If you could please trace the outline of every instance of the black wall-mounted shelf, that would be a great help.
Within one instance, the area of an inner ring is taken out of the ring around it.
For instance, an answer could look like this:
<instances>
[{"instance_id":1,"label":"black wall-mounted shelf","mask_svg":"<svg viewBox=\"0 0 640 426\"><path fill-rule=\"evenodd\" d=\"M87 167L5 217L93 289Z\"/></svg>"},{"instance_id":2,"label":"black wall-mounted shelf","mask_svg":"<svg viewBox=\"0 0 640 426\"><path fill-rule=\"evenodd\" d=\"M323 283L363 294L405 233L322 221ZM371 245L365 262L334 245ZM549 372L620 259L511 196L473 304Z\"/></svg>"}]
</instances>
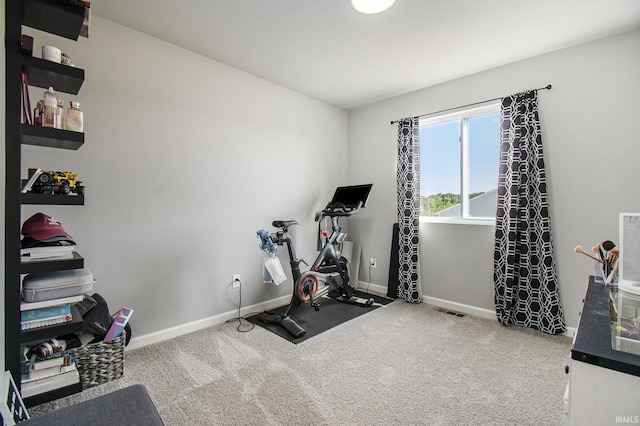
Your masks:
<instances>
[{"instance_id":1,"label":"black wall-mounted shelf","mask_svg":"<svg viewBox=\"0 0 640 426\"><path fill-rule=\"evenodd\" d=\"M61 398L81 392L83 390L81 381L79 383L57 389L30 397L24 398L23 402L27 408L42 404L51 400Z\"/></svg>"},{"instance_id":2,"label":"black wall-mounted shelf","mask_svg":"<svg viewBox=\"0 0 640 426\"><path fill-rule=\"evenodd\" d=\"M27 75L27 81L30 86L40 87L46 89L52 86L56 92L62 92L74 95L77 95L84 81L84 70L79 68L73 67L34 57L23 55L22 59L23 65L23 69Z\"/></svg>"},{"instance_id":3,"label":"black wall-mounted shelf","mask_svg":"<svg viewBox=\"0 0 640 426\"><path fill-rule=\"evenodd\" d=\"M84 133L52 128L37 126L26 124L21 124L21 143L23 144L62 149L77 150L84 144Z\"/></svg>"},{"instance_id":4,"label":"black wall-mounted shelf","mask_svg":"<svg viewBox=\"0 0 640 426\"><path fill-rule=\"evenodd\" d=\"M51 272L75 269L79 269L84 267L84 258L76 252L73 252L73 258L67 259L46 260L38 261L22 262L20 265L20 273L22 274Z\"/></svg>"},{"instance_id":5,"label":"black wall-mounted shelf","mask_svg":"<svg viewBox=\"0 0 640 426\"><path fill-rule=\"evenodd\" d=\"M68 0L23 0L22 7L23 25L66 38L73 40L77 40L84 20L85 10L83 6L73 4Z\"/></svg>"},{"instance_id":6,"label":"black wall-mounted shelf","mask_svg":"<svg viewBox=\"0 0 640 426\"><path fill-rule=\"evenodd\" d=\"M25 193L21 195L21 204L26 205L77 205L79 206L84 205L84 195L73 195L51 194Z\"/></svg>"},{"instance_id":7,"label":"black wall-mounted shelf","mask_svg":"<svg viewBox=\"0 0 640 426\"><path fill-rule=\"evenodd\" d=\"M29 192L25 193L21 193L21 198L20 200L22 205L73 205L80 206L84 205L85 200L85 196L73 193L68 195L60 194L40 193ZM27 179L22 179L22 187L24 187L28 181Z\"/></svg>"},{"instance_id":8,"label":"black wall-mounted shelf","mask_svg":"<svg viewBox=\"0 0 640 426\"><path fill-rule=\"evenodd\" d=\"M21 229L21 204L70 205L84 205L84 196L70 195L21 194L22 145L28 145L77 151L84 143L84 133L22 124L22 114L21 73L26 73L28 86L44 88L53 87L54 91L77 95L84 81L84 70L25 55L20 47L23 26L28 27L72 40L78 40L84 19L86 9L78 0L5 0L5 7L5 151L5 197L4 254L5 259L4 278L4 369L9 371L20 388L22 348L20 344L41 340L82 330L82 317L75 310L72 322L35 329L22 331L20 323L21 275L84 268L84 258L75 252L73 258L22 263L20 259ZM78 383L24 399L26 406L33 406L82 391L82 384Z\"/></svg>"}]
</instances>

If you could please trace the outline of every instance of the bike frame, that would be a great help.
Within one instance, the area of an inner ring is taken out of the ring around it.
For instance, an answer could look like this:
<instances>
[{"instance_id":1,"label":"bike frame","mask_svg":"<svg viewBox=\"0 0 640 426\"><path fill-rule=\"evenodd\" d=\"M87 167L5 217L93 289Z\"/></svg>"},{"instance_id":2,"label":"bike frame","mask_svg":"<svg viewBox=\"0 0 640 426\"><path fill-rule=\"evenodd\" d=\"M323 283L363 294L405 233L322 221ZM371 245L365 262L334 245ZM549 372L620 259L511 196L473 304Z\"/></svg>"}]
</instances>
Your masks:
<instances>
[{"instance_id":1,"label":"bike frame","mask_svg":"<svg viewBox=\"0 0 640 426\"><path fill-rule=\"evenodd\" d=\"M297 257L293 240L288 233L289 227L299 223L295 221L274 221L271 225L282 230L272 233L262 230L256 232L262 241L260 248L264 251L275 253L277 246L287 245L294 286L291 300L284 314L280 315L265 313L260 316L261 320L268 323L278 323L284 327L295 337L301 337L306 331L293 320L292 316L301 304L308 301L315 310L319 310L320 306L313 298L328 293L333 298L342 302L361 305L367 307L373 304L375 300L355 297L349 286L349 275L345 262L341 262L336 246L343 241L346 235L341 232L342 228L339 224L339 217L348 217L359 211L363 204L361 200L357 205L350 208L341 203L334 203L323 210L319 220L326 216L331 218L332 230L331 234L325 237L325 242L320 252L308 271L303 273L300 269L300 262L307 264L304 260ZM320 288L319 283L323 283L324 287Z\"/></svg>"},{"instance_id":2,"label":"bike frame","mask_svg":"<svg viewBox=\"0 0 640 426\"><path fill-rule=\"evenodd\" d=\"M353 296L348 286L349 278L348 270L342 266L339 260L338 253L335 246L344 239L344 234L341 233L341 227L338 222L339 216L331 216L332 227L332 231L330 235L325 238L325 243L317 257L309 270L319 273L321 279L332 273L339 273L342 283L342 287L348 298ZM300 268L300 263L306 263L304 260L297 257L294 243L287 229L270 234L272 241L279 246L287 245L294 286L294 291L299 285L300 278L303 274ZM302 303L297 295L295 290L284 317L292 316L297 308Z\"/></svg>"}]
</instances>

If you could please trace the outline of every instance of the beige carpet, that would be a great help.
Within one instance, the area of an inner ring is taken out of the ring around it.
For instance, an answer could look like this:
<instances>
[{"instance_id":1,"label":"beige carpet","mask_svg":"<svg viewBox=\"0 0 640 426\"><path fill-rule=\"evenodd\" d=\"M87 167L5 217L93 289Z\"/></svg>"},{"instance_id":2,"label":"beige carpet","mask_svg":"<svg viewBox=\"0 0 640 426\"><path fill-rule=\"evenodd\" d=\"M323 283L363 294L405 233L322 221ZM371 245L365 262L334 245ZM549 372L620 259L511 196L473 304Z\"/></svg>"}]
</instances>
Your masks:
<instances>
[{"instance_id":1,"label":"beige carpet","mask_svg":"<svg viewBox=\"0 0 640 426\"><path fill-rule=\"evenodd\" d=\"M493 321L467 316L461 318L439 312L432 305L395 302L348 322L297 345L291 343L258 326L246 333L237 332L237 322L220 325L166 342L126 352L124 377L73 396L32 408L33 414L89 398L135 383L146 385L166 425L511 425L560 425L563 421L563 394L568 378L563 367L568 361L571 339L515 327L507 328ZM243 329L252 326L243 321Z\"/></svg>"}]
</instances>

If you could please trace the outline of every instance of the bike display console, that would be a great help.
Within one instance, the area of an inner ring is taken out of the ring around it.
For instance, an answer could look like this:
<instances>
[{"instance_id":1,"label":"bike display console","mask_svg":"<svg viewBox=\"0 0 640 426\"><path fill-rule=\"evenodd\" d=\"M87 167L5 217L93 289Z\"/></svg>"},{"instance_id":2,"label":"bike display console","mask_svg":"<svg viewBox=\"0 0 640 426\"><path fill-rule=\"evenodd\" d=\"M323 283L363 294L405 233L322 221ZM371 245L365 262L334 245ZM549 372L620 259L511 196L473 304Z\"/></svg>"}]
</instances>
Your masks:
<instances>
[{"instance_id":1,"label":"bike display console","mask_svg":"<svg viewBox=\"0 0 640 426\"><path fill-rule=\"evenodd\" d=\"M337 188L331 201L327 206L327 208L336 204L342 204L351 208L355 207L361 202L361 208L365 207L373 184L364 184L366 185L345 186Z\"/></svg>"}]
</instances>

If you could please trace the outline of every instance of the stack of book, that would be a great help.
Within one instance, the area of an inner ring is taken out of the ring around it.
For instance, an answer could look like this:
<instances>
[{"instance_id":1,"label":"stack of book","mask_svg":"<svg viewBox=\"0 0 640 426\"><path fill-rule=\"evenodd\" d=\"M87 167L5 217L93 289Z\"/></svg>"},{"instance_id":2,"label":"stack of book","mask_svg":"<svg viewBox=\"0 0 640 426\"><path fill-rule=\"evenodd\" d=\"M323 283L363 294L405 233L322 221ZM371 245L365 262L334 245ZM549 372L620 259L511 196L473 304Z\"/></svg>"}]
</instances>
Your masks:
<instances>
[{"instance_id":1,"label":"stack of book","mask_svg":"<svg viewBox=\"0 0 640 426\"><path fill-rule=\"evenodd\" d=\"M72 385L80 382L80 376L72 353L68 351L67 352L55 354L52 357L40 359L33 355L31 359L28 371L22 376L21 389L22 397L26 398L46 392Z\"/></svg>"},{"instance_id":2,"label":"stack of book","mask_svg":"<svg viewBox=\"0 0 640 426\"><path fill-rule=\"evenodd\" d=\"M22 302L20 306L21 312L21 329L25 330L68 322L72 320L71 306L75 303L82 301L85 295L78 295L59 299L55 299L39 302Z\"/></svg>"},{"instance_id":3,"label":"stack of book","mask_svg":"<svg viewBox=\"0 0 640 426\"><path fill-rule=\"evenodd\" d=\"M58 245L42 246L27 248L22 248L20 254L21 263L38 261L71 259L73 258L76 245Z\"/></svg>"}]
</instances>

